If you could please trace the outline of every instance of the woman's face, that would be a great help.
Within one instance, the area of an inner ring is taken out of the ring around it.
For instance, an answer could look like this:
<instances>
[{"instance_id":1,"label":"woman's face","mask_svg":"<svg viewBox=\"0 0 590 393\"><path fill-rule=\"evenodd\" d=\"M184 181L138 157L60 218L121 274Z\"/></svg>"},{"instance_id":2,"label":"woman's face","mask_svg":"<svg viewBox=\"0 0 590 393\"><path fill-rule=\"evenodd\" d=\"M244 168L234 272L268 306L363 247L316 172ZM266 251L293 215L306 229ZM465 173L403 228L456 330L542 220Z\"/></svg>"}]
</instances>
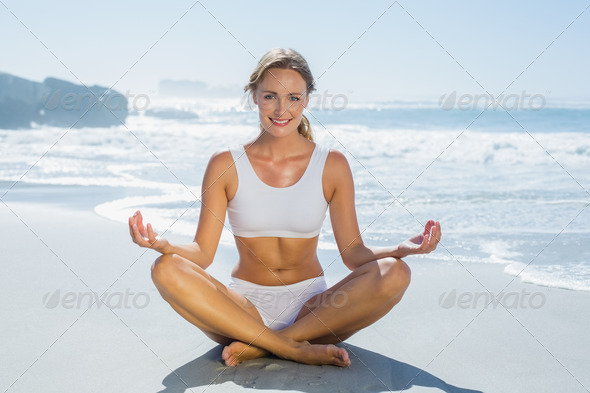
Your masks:
<instances>
[{"instance_id":1,"label":"woman's face","mask_svg":"<svg viewBox=\"0 0 590 393\"><path fill-rule=\"evenodd\" d=\"M306 89L306 84L304 79L297 71L290 69L281 69L273 68L266 71L253 96L254 102L259 108L260 123L265 130L275 136L284 136L296 131L301 121L304 108L307 106L309 99Z\"/></svg>"}]
</instances>

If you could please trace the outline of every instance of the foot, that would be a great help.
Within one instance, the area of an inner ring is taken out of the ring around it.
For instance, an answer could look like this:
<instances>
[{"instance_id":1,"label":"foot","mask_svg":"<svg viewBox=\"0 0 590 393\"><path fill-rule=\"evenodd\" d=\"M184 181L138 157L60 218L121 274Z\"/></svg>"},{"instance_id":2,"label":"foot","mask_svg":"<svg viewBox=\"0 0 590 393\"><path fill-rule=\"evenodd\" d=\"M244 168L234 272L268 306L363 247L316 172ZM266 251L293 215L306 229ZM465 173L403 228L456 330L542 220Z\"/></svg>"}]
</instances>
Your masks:
<instances>
[{"instance_id":1,"label":"foot","mask_svg":"<svg viewBox=\"0 0 590 393\"><path fill-rule=\"evenodd\" d=\"M238 341L234 341L229 345L224 348L222 352L222 357L225 362L226 366L236 366L242 362L246 360L250 360L260 358L269 355L269 352L263 349L256 347L252 345L248 345L242 342Z\"/></svg>"},{"instance_id":2,"label":"foot","mask_svg":"<svg viewBox=\"0 0 590 393\"><path fill-rule=\"evenodd\" d=\"M344 348L340 348L331 344L325 345L313 344L313 345L306 341L297 343L296 349L291 359L292 360L302 363L314 365L323 365L325 364L334 365L342 367L348 367L351 363L347 352Z\"/></svg>"},{"instance_id":3,"label":"foot","mask_svg":"<svg viewBox=\"0 0 590 393\"><path fill-rule=\"evenodd\" d=\"M332 344L324 345L313 345L306 341L302 342L292 341L293 345L293 349L291 354L283 357L287 359L306 364L315 365L321 365L326 364L344 367L350 366L350 360L347 351ZM244 361L259 358L269 355L269 352L263 349L237 341L236 341L225 347L222 353L222 357L227 366L236 366Z\"/></svg>"}]
</instances>

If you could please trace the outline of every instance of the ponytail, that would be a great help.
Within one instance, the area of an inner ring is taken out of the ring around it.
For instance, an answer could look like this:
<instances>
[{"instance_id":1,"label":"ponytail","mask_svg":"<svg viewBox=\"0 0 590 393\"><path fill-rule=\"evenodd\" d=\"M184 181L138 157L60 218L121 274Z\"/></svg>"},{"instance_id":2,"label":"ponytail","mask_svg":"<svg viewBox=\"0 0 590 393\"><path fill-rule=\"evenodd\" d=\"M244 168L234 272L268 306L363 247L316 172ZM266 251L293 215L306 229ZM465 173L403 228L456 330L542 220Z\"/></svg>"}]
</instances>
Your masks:
<instances>
[{"instance_id":1,"label":"ponytail","mask_svg":"<svg viewBox=\"0 0 590 393\"><path fill-rule=\"evenodd\" d=\"M307 119L305 115L302 115L302 118L297 130L298 130L299 134L300 134L308 140L313 142L313 139L311 126L308 119Z\"/></svg>"}]
</instances>

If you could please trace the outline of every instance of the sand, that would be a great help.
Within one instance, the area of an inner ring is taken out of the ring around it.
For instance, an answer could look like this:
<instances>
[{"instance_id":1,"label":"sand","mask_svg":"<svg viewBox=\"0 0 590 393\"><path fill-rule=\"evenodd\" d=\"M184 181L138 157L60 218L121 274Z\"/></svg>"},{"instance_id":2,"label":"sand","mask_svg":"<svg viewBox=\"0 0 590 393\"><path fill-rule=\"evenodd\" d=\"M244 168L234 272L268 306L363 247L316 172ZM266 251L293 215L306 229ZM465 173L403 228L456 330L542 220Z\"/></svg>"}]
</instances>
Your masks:
<instances>
[{"instance_id":1,"label":"sand","mask_svg":"<svg viewBox=\"0 0 590 393\"><path fill-rule=\"evenodd\" d=\"M0 204L2 273L0 277L1 299L0 391L7 392L232 392L256 390L290 392L381 392L386 391L433 392L589 392L590 339L586 333L590 311L590 293L535 286L503 273L501 264L477 265L453 260L442 262L423 257L406 258L412 269L412 283L402 302L384 318L340 345L348 350L353 364L348 368L309 366L273 358L253 360L234 368L223 366L220 347L175 313L160 297L150 279L149 268L158 253L139 248L130 242L127 226L101 218L93 212L92 190L70 190L71 204L58 197L42 203L28 201L24 189L11 191ZM237 252L232 247L221 246L209 271L226 282ZM339 260L325 272L330 286L347 272ZM503 290L502 303L486 305L487 290L497 293ZM328 264L338 255L335 251L320 251L320 260ZM172 241L187 241L191 239L171 236ZM103 299L104 303L92 304L95 296Z\"/></svg>"}]
</instances>

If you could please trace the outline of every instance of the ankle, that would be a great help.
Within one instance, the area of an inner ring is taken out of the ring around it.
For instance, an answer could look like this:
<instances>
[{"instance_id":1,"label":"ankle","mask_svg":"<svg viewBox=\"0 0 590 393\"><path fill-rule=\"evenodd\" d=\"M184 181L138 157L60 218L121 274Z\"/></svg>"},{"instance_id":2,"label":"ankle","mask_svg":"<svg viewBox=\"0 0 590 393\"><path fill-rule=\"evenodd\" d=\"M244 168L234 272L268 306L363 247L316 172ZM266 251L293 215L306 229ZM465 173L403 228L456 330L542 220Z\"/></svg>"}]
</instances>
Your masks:
<instances>
[{"instance_id":1,"label":"ankle","mask_svg":"<svg viewBox=\"0 0 590 393\"><path fill-rule=\"evenodd\" d=\"M302 350L305 345L310 345L306 342L299 342L290 338L285 337L286 344L285 349L282 353L276 355L282 358L293 360L299 358Z\"/></svg>"}]
</instances>

